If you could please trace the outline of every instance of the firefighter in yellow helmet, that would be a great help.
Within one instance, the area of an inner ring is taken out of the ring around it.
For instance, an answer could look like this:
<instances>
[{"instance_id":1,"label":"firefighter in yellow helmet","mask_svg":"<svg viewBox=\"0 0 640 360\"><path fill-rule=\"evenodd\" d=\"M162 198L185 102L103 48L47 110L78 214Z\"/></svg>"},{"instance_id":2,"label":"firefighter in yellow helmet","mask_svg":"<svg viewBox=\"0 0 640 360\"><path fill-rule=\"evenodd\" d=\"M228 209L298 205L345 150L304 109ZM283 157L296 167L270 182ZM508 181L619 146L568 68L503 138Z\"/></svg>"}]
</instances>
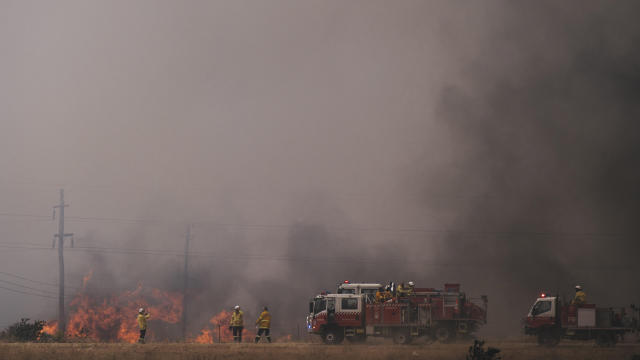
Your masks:
<instances>
[{"instance_id":1,"label":"firefighter in yellow helmet","mask_svg":"<svg viewBox=\"0 0 640 360\"><path fill-rule=\"evenodd\" d=\"M385 288L381 287L376 291L375 298L375 303L380 303L384 302L384 289Z\"/></svg>"},{"instance_id":2,"label":"firefighter in yellow helmet","mask_svg":"<svg viewBox=\"0 0 640 360\"><path fill-rule=\"evenodd\" d=\"M409 291L408 285L407 287L404 282L401 282L399 286L397 287L396 291L397 297L405 297L408 295Z\"/></svg>"},{"instance_id":3,"label":"firefighter in yellow helmet","mask_svg":"<svg viewBox=\"0 0 640 360\"><path fill-rule=\"evenodd\" d=\"M393 294L392 294L390 285L387 285L384 290L383 296L384 295L383 301L385 302L390 300L393 298Z\"/></svg>"},{"instance_id":4,"label":"firefighter in yellow helmet","mask_svg":"<svg viewBox=\"0 0 640 360\"><path fill-rule=\"evenodd\" d=\"M576 285L575 288L575 294L574 298L571 303L571 305L581 306L582 305L586 303L586 293L585 293L580 285Z\"/></svg>"},{"instance_id":5,"label":"firefighter in yellow helmet","mask_svg":"<svg viewBox=\"0 0 640 360\"><path fill-rule=\"evenodd\" d=\"M271 343L270 330L271 315L268 310L267 306L265 306L262 312L259 317L256 321L256 325L258 325L258 331L255 338L255 343L259 342L263 333L269 343Z\"/></svg>"},{"instance_id":6,"label":"firefighter in yellow helmet","mask_svg":"<svg viewBox=\"0 0 640 360\"><path fill-rule=\"evenodd\" d=\"M415 283L413 281L409 281L408 283L407 294L409 295L413 295L415 291Z\"/></svg>"},{"instance_id":7,"label":"firefighter in yellow helmet","mask_svg":"<svg viewBox=\"0 0 640 360\"><path fill-rule=\"evenodd\" d=\"M137 318L138 326L139 324L140 335L138 341L138 343L144 344L145 342L145 338L147 327L147 320L149 319L150 315L149 313L145 312L144 308L140 308L138 312Z\"/></svg>"},{"instance_id":8,"label":"firefighter in yellow helmet","mask_svg":"<svg viewBox=\"0 0 640 360\"><path fill-rule=\"evenodd\" d=\"M240 305L236 305L232 314L230 323L229 327L231 331L232 330L234 342L238 342L238 343L242 342L242 333L244 325L243 324L243 313L240 309Z\"/></svg>"}]
</instances>

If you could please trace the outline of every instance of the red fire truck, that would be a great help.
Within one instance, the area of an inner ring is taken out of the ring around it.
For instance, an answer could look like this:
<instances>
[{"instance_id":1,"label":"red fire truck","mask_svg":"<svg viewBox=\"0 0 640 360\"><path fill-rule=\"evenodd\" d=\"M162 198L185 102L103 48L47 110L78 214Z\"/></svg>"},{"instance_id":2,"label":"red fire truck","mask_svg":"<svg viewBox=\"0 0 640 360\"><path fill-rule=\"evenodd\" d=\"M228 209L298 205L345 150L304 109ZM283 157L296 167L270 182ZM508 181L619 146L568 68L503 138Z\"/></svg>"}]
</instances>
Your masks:
<instances>
[{"instance_id":1,"label":"red fire truck","mask_svg":"<svg viewBox=\"0 0 640 360\"><path fill-rule=\"evenodd\" d=\"M352 342L363 342L368 336L381 337L390 337L398 344L406 344L411 342L414 337L425 336L445 343L459 335L470 334L486 323L487 307L487 296L478 299L467 297L460 289L460 284L445 284L444 290L437 290L433 288L415 288L410 295L393 298L384 302L376 302L370 287L379 288L380 284L349 284L352 286L341 286L338 294L323 293L317 296L310 302L307 323L308 332L321 336L325 344L340 344L345 338Z\"/></svg>"},{"instance_id":2,"label":"red fire truck","mask_svg":"<svg viewBox=\"0 0 640 360\"><path fill-rule=\"evenodd\" d=\"M539 344L545 346L556 346L561 339L586 340L596 339L596 344L600 346L613 346L627 333L640 330L638 319L638 308L632 305L629 309L623 308L598 308L593 304L585 304L578 306L564 303L556 296L548 296L543 293L532 306L525 320L525 334L537 336Z\"/></svg>"}]
</instances>

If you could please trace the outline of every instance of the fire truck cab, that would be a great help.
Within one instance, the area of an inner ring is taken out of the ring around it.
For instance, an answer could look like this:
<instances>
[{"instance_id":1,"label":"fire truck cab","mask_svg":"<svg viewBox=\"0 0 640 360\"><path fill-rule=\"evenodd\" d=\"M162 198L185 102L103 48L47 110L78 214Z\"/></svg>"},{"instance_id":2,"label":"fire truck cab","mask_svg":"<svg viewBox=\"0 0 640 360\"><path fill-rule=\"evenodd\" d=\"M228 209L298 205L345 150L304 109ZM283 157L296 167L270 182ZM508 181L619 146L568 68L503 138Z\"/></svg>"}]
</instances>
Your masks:
<instances>
[{"instance_id":1,"label":"fire truck cab","mask_svg":"<svg viewBox=\"0 0 640 360\"><path fill-rule=\"evenodd\" d=\"M362 326L362 321L363 301L364 295L348 294L329 294L316 296L309 306L310 314L307 319L308 332L321 334L323 341L328 344L337 344L343 341L345 336L352 337L359 335L364 336L364 329Z\"/></svg>"},{"instance_id":2,"label":"fire truck cab","mask_svg":"<svg viewBox=\"0 0 640 360\"><path fill-rule=\"evenodd\" d=\"M588 340L595 339L598 346L612 346L627 333L638 331L638 309L632 305L630 313L624 308L598 308L593 304L585 304L578 306L570 304L565 304L556 296L548 296L543 293L536 300L530 309L524 321L525 325L525 334L537 336L539 345L550 346L556 346L561 339Z\"/></svg>"}]
</instances>

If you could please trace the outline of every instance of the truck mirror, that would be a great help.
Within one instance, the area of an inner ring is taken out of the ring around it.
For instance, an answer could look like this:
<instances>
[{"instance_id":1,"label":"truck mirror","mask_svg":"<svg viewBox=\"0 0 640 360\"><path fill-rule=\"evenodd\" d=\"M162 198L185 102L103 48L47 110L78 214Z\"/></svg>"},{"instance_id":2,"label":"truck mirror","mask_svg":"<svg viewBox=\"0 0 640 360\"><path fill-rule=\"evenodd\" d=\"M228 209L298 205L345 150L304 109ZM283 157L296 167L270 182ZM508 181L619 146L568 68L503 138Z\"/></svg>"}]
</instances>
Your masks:
<instances>
[{"instance_id":1,"label":"truck mirror","mask_svg":"<svg viewBox=\"0 0 640 360\"><path fill-rule=\"evenodd\" d=\"M309 313L313 313L314 305L313 301L312 303L311 301L309 304Z\"/></svg>"}]
</instances>

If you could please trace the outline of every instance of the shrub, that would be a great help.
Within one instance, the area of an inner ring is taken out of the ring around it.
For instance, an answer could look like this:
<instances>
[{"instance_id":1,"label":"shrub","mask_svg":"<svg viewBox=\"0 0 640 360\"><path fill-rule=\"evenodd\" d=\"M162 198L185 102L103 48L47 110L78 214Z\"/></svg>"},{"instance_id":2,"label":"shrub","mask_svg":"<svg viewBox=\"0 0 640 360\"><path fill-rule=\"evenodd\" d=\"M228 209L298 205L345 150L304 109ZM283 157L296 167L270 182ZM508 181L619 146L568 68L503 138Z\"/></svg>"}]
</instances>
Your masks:
<instances>
[{"instance_id":1,"label":"shrub","mask_svg":"<svg viewBox=\"0 0 640 360\"><path fill-rule=\"evenodd\" d=\"M7 341L27 342L34 341L39 341L42 330L45 323L44 321L34 320L31 324L28 318L22 318L20 321L10 326L5 330L0 333L0 339Z\"/></svg>"}]
</instances>

